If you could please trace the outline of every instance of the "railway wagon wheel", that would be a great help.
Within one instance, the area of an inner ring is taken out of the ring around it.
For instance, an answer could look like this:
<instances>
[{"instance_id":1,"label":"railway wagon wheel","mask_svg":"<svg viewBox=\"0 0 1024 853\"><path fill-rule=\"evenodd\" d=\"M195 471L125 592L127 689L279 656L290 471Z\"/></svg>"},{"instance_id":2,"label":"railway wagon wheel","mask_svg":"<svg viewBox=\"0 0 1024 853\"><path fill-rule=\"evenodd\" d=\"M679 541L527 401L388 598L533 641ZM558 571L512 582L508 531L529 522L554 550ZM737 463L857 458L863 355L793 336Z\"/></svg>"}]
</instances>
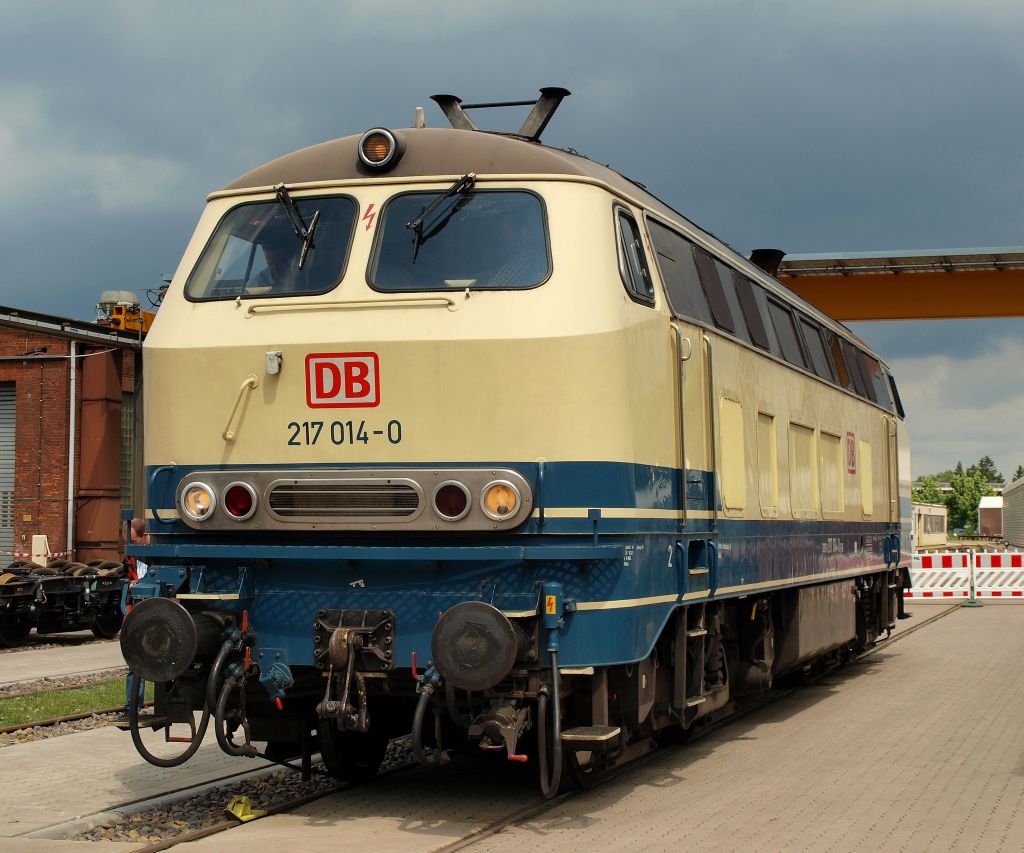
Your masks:
<instances>
[{"instance_id":1,"label":"railway wagon wheel","mask_svg":"<svg viewBox=\"0 0 1024 853\"><path fill-rule=\"evenodd\" d=\"M17 560L10 563L6 571L24 575L39 567L34 564L19 560Z\"/></svg>"},{"instance_id":2,"label":"railway wagon wheel","mask_svg":"<svg viewBox=\"0 0 1024 853\"><path fill-rule=\"evenodd\" d=\"M30 632L31 628L30 624L22 620L15 619L8 621L9 620L0 621L0 647L14 647L20 645L26 641Z\"/></svg>"},{"instance_id":3,"label":"railway wagon wheel","mask_svg":"<svg viewBox=\"0 0 1024 853\"><path fill-rule=\"evenodd\" d=\"M24 643L30 633L31 625L24 619L14 616L5 616L0 619L0 647L13 647ZM16 582L23 581L22 577L11 572L0 573L0 586Z\"/></svg>"},{"instance_id":4,"label":"railway wagon wheel","mask_svg":"<svg viewBox=\"0 0 1024 853\"><path fill-rule=\"evenodd\" d=\"M364 733L338 730L333 720L323 719L318 722L318 733L322 758L329 773L336 778L355 784L367 783L375 777L382 763L388 747L389 738L383 733L371 731Z\"/></svg>"},{"instance_id":5,"label":"railway wagon wheel","mask_svg":"<svg viewBox=\"0 0 1024 853\"><path fill-rule=\"evenodd\" d=\"M94 576L98 574L98 570L94 567L82 564L74 564L74 567L69 567L66 573L76 577Z\"/></svg>"},{"instance_id":6,"label":"railway wagon wheel","mask_svg":"<svg viewBox=\"0 0 1024 853\"><path fill-rule=\"evenodd\" d=\"M86 564L89 566L95 568L99 572L109 571L115 569L123 569L123 563L118 561L102 560L94 560Z\"/></svg>"},{"instance_id":7,"label":"railway wagon wheel","mask_svg":"<svg viewBox=\"0 0 1024 853\"><path fill-rule=\"evenodd\" d=\"M123 616L120 612L97 615L91 624L90 629L94 636L100 639L110 640L116 637L120 630L123 620Z\"/></svg>"}]
</instances>

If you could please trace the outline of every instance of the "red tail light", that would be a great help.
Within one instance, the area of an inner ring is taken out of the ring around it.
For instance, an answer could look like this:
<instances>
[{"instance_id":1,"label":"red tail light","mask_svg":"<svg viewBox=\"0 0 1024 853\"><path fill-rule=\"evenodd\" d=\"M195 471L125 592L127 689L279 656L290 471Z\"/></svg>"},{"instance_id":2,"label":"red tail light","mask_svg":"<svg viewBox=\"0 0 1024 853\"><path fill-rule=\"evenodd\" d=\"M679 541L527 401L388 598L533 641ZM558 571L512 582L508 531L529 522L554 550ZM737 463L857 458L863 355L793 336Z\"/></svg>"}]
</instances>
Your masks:
<instances>
[{"instance_id":1,"label":"red tail light","mask_svg":"<svg viewBox=\"0 0 1024 853\"><path fill-rule=\"evenodd\" d=\"M252 516L257 506L257 499L254 489L246 483L237 482L228 485L223 494L223 506L228 515L237 521L245 520Z\"/></svg>"},{"instance_id":2,"label":"red tail light","mask_svg":"<svg viewBox=\"0 0 1024 853\"><path fill-rule=\"evenodd\" d=\"M456 481L448 481L439 485L434 493L433 500L434 509L439 516L448 521L456 521L462 518L468 513L470 505L470 498L468 490L464 485Z\"/></svg>"}]
</instances>

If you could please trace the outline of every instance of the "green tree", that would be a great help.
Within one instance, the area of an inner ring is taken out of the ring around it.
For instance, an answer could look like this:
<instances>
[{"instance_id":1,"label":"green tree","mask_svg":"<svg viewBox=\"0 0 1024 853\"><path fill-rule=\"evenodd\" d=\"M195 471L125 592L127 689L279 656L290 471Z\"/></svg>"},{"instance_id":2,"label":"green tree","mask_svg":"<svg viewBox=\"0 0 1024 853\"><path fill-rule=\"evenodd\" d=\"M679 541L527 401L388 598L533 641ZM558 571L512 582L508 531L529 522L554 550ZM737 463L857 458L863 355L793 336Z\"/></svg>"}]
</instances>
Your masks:
<instances>
[{"instance_id":1,"label":"green tree","mask_svg":"<svg viewBox=\"0 0 1024 853\"><path fill-rule=\"evenodd\" d=\"M1014 481L1024 478L1024 466L1019 465L1014 473L1013 478Z\"/></svg>"},{"instance_id":2,"label":"green tree","mask_svg":"<svg viewBox=\"0 0 1024 853\"><path fill-rule=\"evenodd\" d=\"M940 481L936 475L926 475L918 479L916 484L912 489L912 500L917 503L944 504L945 500L939 486Z\"/></svg>"},{"instance_id":3,"label":"green tree","mask_svg":"<svg viewBox=\"0 0 1024 853\"><path fill-rule=\"evenodd\" d=\"M962 528L971 533L975 532L978 507L981 497L993 494L987 478L980 471L973 474L955 474L950 483L952 490L947 499L949 529Z\"/></svg>"},{"instance_id":4,"label":"green tree","mask_svg":"<svg viewBox=\"0 0 1024 853\"><path fill-rule=\"evenodd\" d=\"M986 478L986 482L1004 484L1004 477L996 468L993 460L988 455L984 455L976 465L969 466L966 471L967 475L972 475L976 473L980 473Z\"/></svg>"}]
</instances>

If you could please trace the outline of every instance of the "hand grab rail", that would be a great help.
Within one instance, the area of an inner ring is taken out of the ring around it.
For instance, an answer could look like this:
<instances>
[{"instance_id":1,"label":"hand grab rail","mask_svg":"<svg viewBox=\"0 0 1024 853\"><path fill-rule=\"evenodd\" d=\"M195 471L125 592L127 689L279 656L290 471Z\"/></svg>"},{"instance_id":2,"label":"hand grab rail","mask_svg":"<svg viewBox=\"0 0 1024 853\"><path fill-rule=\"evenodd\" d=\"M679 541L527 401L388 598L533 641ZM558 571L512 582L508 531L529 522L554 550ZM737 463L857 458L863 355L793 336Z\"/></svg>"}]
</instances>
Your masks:
<instances>
[{"instance_id":1,"label":"hand grab rail","mask_svg":"<svg viewBox=\"0 0 1024 853\"><path fill-rule=\"evenodd\" d=\"M242 400L247 391L254 390L259 384L259 378L254 374L250 374L243 382L240 386L223 432L222 437L225 443L230 444L234 442L237 436L237 430L232 430L231 425L238 410Z\"/></svg>"}]
</instances>

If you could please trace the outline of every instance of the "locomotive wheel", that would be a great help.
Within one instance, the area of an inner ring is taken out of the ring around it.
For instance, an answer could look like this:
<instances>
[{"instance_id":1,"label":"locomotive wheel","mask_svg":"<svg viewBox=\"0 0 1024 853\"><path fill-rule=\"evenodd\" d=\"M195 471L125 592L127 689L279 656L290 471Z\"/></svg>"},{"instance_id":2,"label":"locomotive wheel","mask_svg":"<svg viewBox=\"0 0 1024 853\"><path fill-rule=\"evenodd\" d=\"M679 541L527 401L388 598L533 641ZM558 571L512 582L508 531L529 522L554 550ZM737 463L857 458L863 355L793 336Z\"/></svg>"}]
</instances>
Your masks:
<instances>
[{"instance_id":1,"label":"locomotive wheel","mask_svg":"<svg viewBox=\"0 0 1024 853\"><path fill-rule=\"evenodd\" d=\"M27 639L31 629L31 625L21 620L15 621L0 621L0 647L13 647L22 644Z\"/></svg>"},{"instance_id":2,"label":"locomotive wheel","mask_svg":"<svg viewBox=\"0 0 1024 853\"><path fill-rule=\"evenodd\" d=\"M355 784L370 782L376 775L386 753L389 739L385 734L373 731L364 733L338 730L333 720L319 720L318 728L321 756L328 771L334 777Z\"/></svg>"},{"instance_id":3,"label":"locomotive wheel","mask_svg":"<svg viewBox=\"0 0 1024 853\"><path fill-rule=\"evenodd\" d=\"M100 572L117 569L123 569L123 563L117 561L103 560L95 560L89 562L87 565L96 569Z\"/></svg>"},{"instance_id":4,"label":"locomotive wheel","mask_svg":"<svg viewBox=\"0 0 1024 853\"><path fill-rule=\"evenodd\" d=\"M119 612L114 614L106 614L97 616L90 626L90 628L94 636L100 639L113 639L119 633L123 620L123 616Z\"/></svg>"}]
</instances>

